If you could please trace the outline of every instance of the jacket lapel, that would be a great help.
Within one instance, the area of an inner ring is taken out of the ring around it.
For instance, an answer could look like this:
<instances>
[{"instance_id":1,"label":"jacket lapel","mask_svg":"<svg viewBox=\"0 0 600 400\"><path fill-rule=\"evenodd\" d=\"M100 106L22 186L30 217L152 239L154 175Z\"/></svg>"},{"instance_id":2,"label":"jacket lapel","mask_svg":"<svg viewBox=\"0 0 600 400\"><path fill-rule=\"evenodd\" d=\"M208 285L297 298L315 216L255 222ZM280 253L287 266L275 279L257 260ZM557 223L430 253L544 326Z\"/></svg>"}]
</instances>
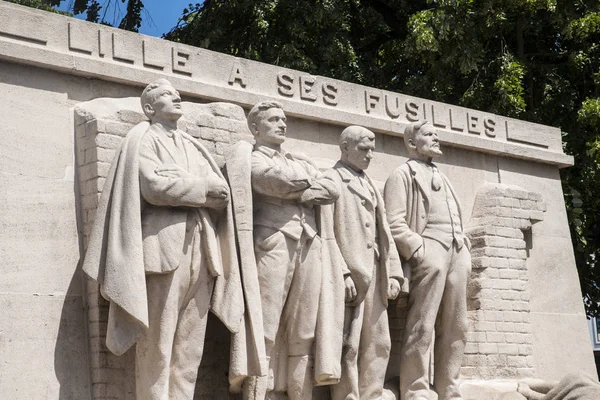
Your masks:
<instances>
[{"instance_id":1,"label":"jacket lapel","mask_svg":"<svg viewBox=\"0 0 600 400\"><path fill-rule=\"evenodd\" d=\"M361 184L359 177L354 175L351 171L349 171L347 166L340 162L337 162L335 166L343 182L347 184L349 189L372 206L373 206L373 201L370 191Z\"/></svg>"},{"instance_id":2,"label":"jacket lapel","mask_svg":"<svg viewBox=\"0 0 600 400\"><path fill-rule=\"evenodd\" d=\"M428 182L426 178L422 172L422 168L416 160L408 160L407 163L411 171L412 176L419 186L424 196L426 201L429 201L431 194L431 182Z\"/></svg>"}]
</instances>

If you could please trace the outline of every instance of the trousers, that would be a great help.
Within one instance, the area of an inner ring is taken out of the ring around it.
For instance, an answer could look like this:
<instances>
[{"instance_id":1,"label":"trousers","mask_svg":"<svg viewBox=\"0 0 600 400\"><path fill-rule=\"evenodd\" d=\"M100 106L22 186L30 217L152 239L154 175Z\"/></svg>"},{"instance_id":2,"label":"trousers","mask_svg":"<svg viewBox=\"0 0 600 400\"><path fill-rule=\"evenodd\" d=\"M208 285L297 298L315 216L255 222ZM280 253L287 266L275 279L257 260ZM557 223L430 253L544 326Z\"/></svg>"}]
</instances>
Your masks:
<instances>
[{"instance_id":1,"label":"trousers","mask_svg":"<svg viewBox=\"0 0 600 400\"><path fill-rule=\"evenodd\" d=\"M375 260L373 278L363 302L355 306L345 308L343 349L342 358L342 373L340 383L331 386L331 394L332 400L378 400L382 398L387 365L389 360L391 345L388 318L386 308L381 299L381 279L377 260Z\"/></svg>"},{"instance_id":2,"label":"trousers","mask_svg":"<svg viewBox=\"0 0 600 400\"><path fill-rule=\"evenodd\" d=\"M276 379L282 375L280 371L283 367L287 372L283 379L286 380L288 397L292 400L311 400L314 377L312 370L312 351L315 335L321 283L321 242L318 236L311 238L303 233L300 239L296 240L273 228L259 226L254 229L256 259L263 314L266 354L270 361L270 375ZM287 353L287 365L280 365L281 356L274 351ZM274 385L269 381L268 388L272 389Z\"/></svg>"},{"instance_id":3,"label":"trousers","mask_svg":"<svg viewBox=\"0 0 600 400\"><path fill-rule=\"evenodd\" d=\"M149 329L138 341L136 347L136 389L137 399L150 400L193 400L198 370L202 358L207 321L214 280L209 271L206 258L202 255L199 229L197 225L187 233L185 247L179 267L170 273L162 274L150 274L146 276L149 318Z\"/></svg>"},{"instance_id":4,"label":"trousers","mask_svg":"<svg viewBox=\"0 0 600 400\"><path fill-rule=\"evenodd\" d=\"M434 364L434 381L433 386L440 400L454 400L461 399L457 381L459 376L468 328L467 305L467 286L471 270L471 257L466 245L460 249L453 243L448 249L434 239L424 238L424 256L420 264L412 266L412 272L405 330L400 363L400 392L402 400L429 400L429 352L431 348L435 329Z\"/></svg>"}]
</instances>

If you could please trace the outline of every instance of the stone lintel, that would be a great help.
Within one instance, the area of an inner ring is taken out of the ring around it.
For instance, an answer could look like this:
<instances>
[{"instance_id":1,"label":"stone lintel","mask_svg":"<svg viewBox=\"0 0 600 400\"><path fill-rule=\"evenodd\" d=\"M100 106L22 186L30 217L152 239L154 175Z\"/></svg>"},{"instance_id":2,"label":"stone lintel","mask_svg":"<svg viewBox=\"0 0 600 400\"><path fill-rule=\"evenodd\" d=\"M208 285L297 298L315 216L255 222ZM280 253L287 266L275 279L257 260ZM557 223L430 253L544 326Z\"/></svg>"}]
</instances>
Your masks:
<instances>
[{"instance_id":1,"label":"stone lintel","mask_svg":"<svg viewBox=\"0 0 600 400\"><path fill-rule=\"evenodd\" d=\"M77 75L141 87L160 77L167 77L180 92L188 96L213 101L229 101L247 108L261 100L269 99L281 101L288 115L343 126L355 124L364 126L379 133L400 136L409 123L426 118L439 128L441 138L447 145L485 153L555 165L560 168L573 165L573 157L563 153L560 129L517 120L493 114L372 88L252 61L108 27L0 1L0 60L21 64L27 64Z\"/></svg>"}]
</instances>

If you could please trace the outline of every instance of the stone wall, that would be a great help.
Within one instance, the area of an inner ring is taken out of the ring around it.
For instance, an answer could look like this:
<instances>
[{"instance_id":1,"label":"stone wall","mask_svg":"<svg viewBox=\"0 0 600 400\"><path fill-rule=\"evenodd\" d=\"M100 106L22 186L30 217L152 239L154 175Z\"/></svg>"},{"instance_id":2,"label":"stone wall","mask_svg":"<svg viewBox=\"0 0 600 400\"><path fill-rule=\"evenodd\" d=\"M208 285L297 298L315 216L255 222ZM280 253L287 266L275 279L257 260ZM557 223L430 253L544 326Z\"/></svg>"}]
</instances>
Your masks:
<instances>
[{"instance_id":1,"label":"stone wall","mask_svg":"<svg viewBox=\"0 0 600 400\"><path fill-rule=\"evenodd\" d=\"M476 212L480 189L487 184L515 185L541 195L548 211L524 236L528 255L525 272L519 269L518 280L526 283L529 293L529 314L531 354L517 355L538 378L557 379L580 368L590 373L595 371L564 205L559 168L572 164L572 158L562 152L560 130L500 116L306 74L101 26L0 1L0 116L3 122L0 134L0 282L0 393L11 399L52 399L133 398L131 354L118 359L101 352L106 309L91 286L84 280L79 268L99 192L112 155L125 132L141 118L136 99L125 105L96 111L103 118L74 114L75 106L99 98L119 99L139 96L146 83L166 76L189 102L200 103L212 101L232 102L246 109L259 100L281 100L288 116L287 149L308 153L324 168L332 166L339 156L337 140L343 127L357 123L375 131L377 152L368 172L381 186L391 171L408 157L401 138L403 129L416 115L433 117L440 131L444 154L437 165L452 182L462 203L467 222ZM231 141L248 138L239 108L235 118L206 108L200 125L196 121L183 127L206 142L217 159ZM225 389L228 337L216 319L210 319L208 328L209 342L199 376L198 395L209 397L214 387ZM498 326L500 314L488 309L485 295L479 302L485 321L473 320L478 332L485 332L485 344L500 345L499 332L507 343L508 333L488 330L484 324ZM391 322L396 344L400 341L403 306L401 301ZM473 271L482 283L480 293L487 293L486 280L494 280L495 267ZM485 354L484 365L492 371L506 366ZM463 375L473 377L474 361L468 357ZM238 78L230 80L232 70L242 70L243 86ZM473 335L469 349L483 348ZM299 90L308 90L313 96L301 96ZM293 81L290 91L280 83ZM523 248L511 248L521 257ZM186 62L172 57L190 56ZM392 361L397 363L397 346ZM511 310L502 309L502 318ZM133 112L116 112L122 108Z\"/></svg>"},{"instance_id":2,"label":"stone wall","mask_svg":"<svg viewBox=\"0 0 600 400\"><path fill-rule=\"evenodd\" d=\"M523 378L533 377L535 372L532 347L533 339L529 303L531 294L528 280L527 261L532 243L531 230L532 224L543 220L546 209L541 194L528 191L515 186L499 184L486 184L477 193L473 212L466 231L471 240L472 270L468 301L470 324L469 342L465 350L462 373L465 377L482 379Z\"/></svg>"},{"instance_id":3,"label":"stone wall","mask_svg":"<svg viewBox=\"0 0 600 400\"><path fill-rule=\"evenodd\" d=\"M84 247L87 245L100 195L112 160L123 138L132 127L146 119L142 112L137 97L118 100L101 99L79 104L75 109L75 127L78 173L82 209ZM109 303L101 297L97 283L86 278L92 394L94 400L135 399L134 349L119 357L109 352L105 345ZM243 108L227 103L214 103L204 104L182 103L185 115L179 122L180 128L198 139L212 154L221 167L224 162L223 153L230 144L239 140L251 140L252 136L248 131ZM205 399L225 398L229 396L227 379L229 334L216 318L211 318L207 340L212 345L206 346L205 360L200 369L196 398Z\"/></svg>"}]
</instances>

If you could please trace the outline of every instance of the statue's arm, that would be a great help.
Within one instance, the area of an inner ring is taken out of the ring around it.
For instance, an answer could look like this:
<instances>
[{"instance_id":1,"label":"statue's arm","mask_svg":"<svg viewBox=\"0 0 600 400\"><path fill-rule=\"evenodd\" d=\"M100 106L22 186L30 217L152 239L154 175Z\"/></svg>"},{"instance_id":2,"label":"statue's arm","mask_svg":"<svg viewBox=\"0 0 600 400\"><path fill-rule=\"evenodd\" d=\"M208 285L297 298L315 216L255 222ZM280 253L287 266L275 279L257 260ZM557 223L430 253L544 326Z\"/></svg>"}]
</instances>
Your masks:
<instances>
[{"instance_id":1,"label":"statue's arm","mask_svg":"<svg viewBox=\"0 0 600 400\"><path fill-rule=\"evenodd\" d=\"M384 200L386 207L386 213L391 233L397 247L400 256L406 260L410 260L423 243L422 237L417 233L412 231L407 222L408 204L408 195L412 185L409 176L400 170L395 170L390 176L386 182L384 190Z\"/></svg>"},{"instance_id":2,"label":"statue's arm","mask_svg":"<svg viewBox=\"0 0 600 400\"><path fill-rule=\"evenodd\" d=\"M320 172L317 168L310 163L305 162L304 165L311 178L312 183L302 194L300 198L300 202L321 205L333 204L340 196L340 190L337 183L334 178L335 172L331 170L324 174Z\"/></svg>"},{"instance_id":3,"label":"statue's arm","mask_svg":"<svg viewBox=\"0 0 600 400\"><path fill-rule=\"evenodd\" d=\"M284 199L299 199L305 189L311 186L311 177L304 171L281 165L276 164L274 161L254 152L252 155L252 187L255 192L269 196Z\"/></svg>"},{"instance_id":4,"label":"statue's arm","mask_svg":"<svg viewBox=\"0 0 600 400\"><path fill-rule=\"evenodd\" d=\"M142 196L149 203L160 206L181 206L198 207L205 206L207 199L207 183L205 178L197 177L182 171L179 177L169 177L161 176L156 171L165 166L158 157L151 141L145 141L140 145L139 160L139 172L140 188Z\"/></svg>"}]
</instances>

